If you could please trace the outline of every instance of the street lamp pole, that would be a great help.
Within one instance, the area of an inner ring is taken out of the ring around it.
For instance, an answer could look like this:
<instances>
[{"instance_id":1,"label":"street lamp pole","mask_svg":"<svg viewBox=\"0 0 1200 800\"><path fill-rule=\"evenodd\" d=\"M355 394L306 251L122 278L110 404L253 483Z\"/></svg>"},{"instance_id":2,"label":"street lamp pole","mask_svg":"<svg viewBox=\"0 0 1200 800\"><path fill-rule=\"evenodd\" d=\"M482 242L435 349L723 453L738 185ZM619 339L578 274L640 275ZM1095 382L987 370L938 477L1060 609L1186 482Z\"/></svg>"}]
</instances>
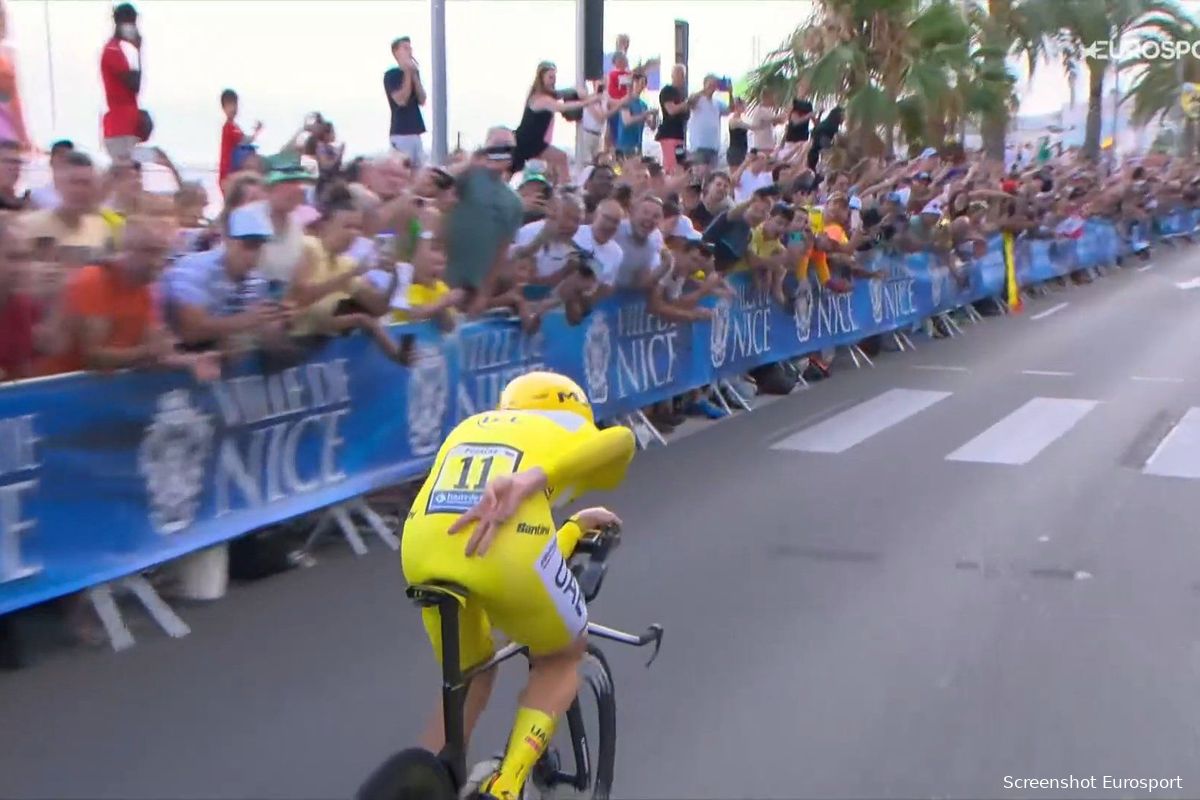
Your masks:
<instances>
[{"instance_id":1,"label":"street lamp pole","mask_svg":"<svg viewBox=\"0 0 1200 800\"><path fill-rule=\"evenodd\" d=\"M445 164L448 159L448 98L446 48L445 0L431 0L431 33L433 68L433 113L434 119L432 139L433 160L435 164Z\"/></svg>"}]
</instances>

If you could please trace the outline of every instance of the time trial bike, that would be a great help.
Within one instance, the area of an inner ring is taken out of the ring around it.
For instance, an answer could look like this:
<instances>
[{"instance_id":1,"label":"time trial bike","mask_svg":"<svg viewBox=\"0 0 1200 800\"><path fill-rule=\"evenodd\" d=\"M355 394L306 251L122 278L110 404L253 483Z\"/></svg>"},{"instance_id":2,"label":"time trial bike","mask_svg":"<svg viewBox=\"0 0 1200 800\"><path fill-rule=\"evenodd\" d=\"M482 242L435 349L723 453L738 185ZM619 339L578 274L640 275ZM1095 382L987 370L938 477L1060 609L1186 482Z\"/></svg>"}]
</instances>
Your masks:
<instances>
[{"instance_id":1,"label":"time trial bike","mask_svg":"<svg viewBox=\"0 0 1200 800\"><path fill-rule=\"evenodd\" d=\"M489 776L497 761L481 762L468 775L464 723L464 707L469 684L473 678L518 655L529 655L523 646L510 642L487 661L464 671L460 666L459 639L459 611L469 593L467 589L451 582L435 581L408 587L407 594L417 606L438 608L443 649L442 666L442 703L446 746L436 755L420 748L409 748L390 757L359 789L357 800L446 800L469 796L479 780ZM604 655L594 641L607 640L638 647L654 645L647 667L653 663L661 647L663 628L655 623L639 636L594 623L587 624L589 640L581 669L581 692L590 691L596 705L594 765L589 750L589 731L578 695L566 713L572 771L566 771L562 752L552 743L535 766L523 793L524 800L576 797L608 800L613 782L616 745L616 710L612 673ZM607 568L606 558L621 543L620 528L614 525L599 529L581 539L568 562L586 602L591 603L599 593Z\"/></svg>"}]
</instances>

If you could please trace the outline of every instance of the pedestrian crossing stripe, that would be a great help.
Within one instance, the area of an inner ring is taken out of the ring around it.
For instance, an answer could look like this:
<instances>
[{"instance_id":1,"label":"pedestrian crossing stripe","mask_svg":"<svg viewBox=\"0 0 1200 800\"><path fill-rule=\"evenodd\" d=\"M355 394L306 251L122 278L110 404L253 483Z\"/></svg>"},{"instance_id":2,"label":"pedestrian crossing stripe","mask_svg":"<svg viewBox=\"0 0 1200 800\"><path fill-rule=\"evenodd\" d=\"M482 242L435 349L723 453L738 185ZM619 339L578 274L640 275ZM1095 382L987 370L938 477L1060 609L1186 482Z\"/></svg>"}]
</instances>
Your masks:
<instances>
[{"instance_id":1,"label":"pedestrian crossing stripe","mask_svg":"<svg viewBox=\"0 0 1200 800\"><path fill-rule=\"evenodd\" d=\"M1186 412L1175 427L1165 436L1146 463L1143 469L1144 474L1159 476L1190 478L1200 478L1200 408L1193 407Z\"/></svg>"},{"instance_id":2,"label":"pedestrian crossing stripe","mask_svg":"<svg viewBox=\"0 0 1200 800\"><path fill-rule=\"evenodd\" d=\"M1034 397L992 424L944 457L945 461L1013 466L1027 465L1069 433L1102 403L1095 400L1076 398ZM886 391L801 430L785 436L772 445L773 450L834 454L846 452L926 411L951 396L953 392L896 388ZM1141 470L1145 475L1200 479L1200 407L1190 408L1161 442Z\"/></svg>"},{"instance_id":3,"label":"pedestrian crossing stripe","mask_svg":"<svg viewBox=\"0 0 1200 800\"><path fill-rule=\"evenodd\" d=\"M827 453L841 453L911 417L951 395L952 392L905 389L896 388L885 392L819 423L785 438L774 445L772 449Z\"/></svg>"},{"instance_id":4,"label":"pedestrian crossing stripe","mask_svg":"<svg viewBox=\"0 0 1200 800\"><path fill-rule=\"evenodd\" d=\"M1035 397L945 457L948 461L1019 465L1026 464L1078 424L1099 403L1093 400Z\"/></svg>"}]
</instances>

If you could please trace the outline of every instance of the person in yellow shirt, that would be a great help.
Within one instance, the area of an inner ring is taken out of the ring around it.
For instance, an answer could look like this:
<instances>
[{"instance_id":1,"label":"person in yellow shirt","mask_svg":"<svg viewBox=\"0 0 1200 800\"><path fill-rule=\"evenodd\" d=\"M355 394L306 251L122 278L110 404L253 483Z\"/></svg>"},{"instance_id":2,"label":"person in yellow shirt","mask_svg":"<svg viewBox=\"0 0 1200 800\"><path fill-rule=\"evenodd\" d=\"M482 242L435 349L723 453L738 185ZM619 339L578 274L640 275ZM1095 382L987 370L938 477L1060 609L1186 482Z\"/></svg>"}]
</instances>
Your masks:
<instances>
[{"instance_id":1,"label":"person in yellow shirt","mask_svg":"<svg viewBox=\"0 0 1200 800\"><path fill-rule=\"evenodd\" d=\"M752 229L748 248L742 260L734 267L734 271L754 271L756 288L766 288L778 303L785 303L783 284L787 271L788 253L782 238L794 219L793 207L785 203L777 203L762 223Z\"/></svg>"},{"instance_id":2,"label":"person in yellow shirt","mask_svg":"<svg viewBox=\"0 0 1200 800\"><path fill-rule=\"evenodd\" d=\"M363 214L342 197L328 202L320 222L320 237L305 237L304 257L290 287L288 298L299 309L293 334L325 336L338 335L360 330L369 335L391 359L406 364L411 360L411 338L399 344L391 338L379 319L387 311L388 296L361 278L374 267L370 261L359 262L347 255L347 250L362 234Z\"/></svg>"},{"instance_id":3,"label":"person in yellow shirt","mask_svg":"<svg viewBox=\"0 0 1200 800\"><path fill-rule=\"evenodd\" d=\"M451 290L443 279L446 263L445 250L430 232L424 232L419 236L413 256L411 283L398 292L401 296L392 302L391 321L399 323L414 322L432 319L445 329L452 328L455 322L455 309L465 297L461 289Z\"/></svg>"},{"instance_id":4,"label":"person in yellow shirt","mask_svg":"<svg viewBox=\"0 0 1200 800\"><path fill-rule=\"evenodd\" d=\"M452 582L469 590L460 612L460 659L463 670L484 662L494 653L492 625L528 649L531 666L503 760L479 788L480 798L515 800L552 737L558 718L568 709L579 687L578 669L586 647L587 608L567 561L584 533L621 521L611 510L597 507L578 512L555 531L551 508L591 490L613 489L620 484L636 449L633 433L624 426L597 430L585 391L564 375L537 371L514 379L502 392L498 409L467 418L449 433L412 505L403 533L401 551L404 575L409 584ZM471 681L465 704L464 735L467 741L489 697L495 677L495 668ZM441 714L436 713L422 736L421 745L436 754L445 745ZM422 612L436 658L442 659L439 611L429 607Z\"/></svg>"}]
</instances>

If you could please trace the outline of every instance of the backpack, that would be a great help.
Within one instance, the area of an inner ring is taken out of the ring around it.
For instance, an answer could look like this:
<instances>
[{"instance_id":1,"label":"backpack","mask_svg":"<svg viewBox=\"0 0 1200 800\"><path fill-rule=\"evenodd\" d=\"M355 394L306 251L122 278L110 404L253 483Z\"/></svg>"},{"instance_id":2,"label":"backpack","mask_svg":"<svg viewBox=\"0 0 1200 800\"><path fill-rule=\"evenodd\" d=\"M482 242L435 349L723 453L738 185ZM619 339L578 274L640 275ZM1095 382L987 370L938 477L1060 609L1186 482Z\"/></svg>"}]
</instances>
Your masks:
<instances>
[{"instance_id":1,"label":"backpack","mask_svg":"<svg viewBox=\"0 0 1200 800\"><path fill-rule=\"evenodd\" d=\"M798 381L797 374L790 364L783 361L759 367L751 371L750 376L755 382L759 394L788 395L793 391Z\"/></svg>"}]
</instances>

